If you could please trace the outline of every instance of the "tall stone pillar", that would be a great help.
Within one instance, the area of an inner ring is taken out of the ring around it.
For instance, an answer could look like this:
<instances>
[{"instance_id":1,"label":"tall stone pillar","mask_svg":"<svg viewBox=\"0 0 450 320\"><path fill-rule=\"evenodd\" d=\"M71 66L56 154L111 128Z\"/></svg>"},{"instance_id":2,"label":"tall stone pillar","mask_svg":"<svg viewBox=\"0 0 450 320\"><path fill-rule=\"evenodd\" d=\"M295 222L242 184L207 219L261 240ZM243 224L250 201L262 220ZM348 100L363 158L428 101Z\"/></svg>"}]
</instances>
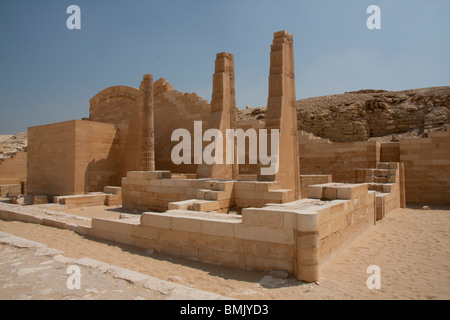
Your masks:
<instances>
[{"instance_id":1,"label":"tall stone pillar","mask_svg":"<svg viewBox=\"0 0 450 320\"><path fill-rule=\"evenodd\" d=\"M139 109L142 116L141 119L141 134L141 157L140 166L143 171L155 171L155 161L154 138L154 115L153 92L153 75L149 74L144 75L144 76L139 89L140 91L140 97L139 101L141 105Z\"/></svg>"},{"instance_id":2,"label":"tall stone pillar","mask_svg":"<svg viewBox=\"0 0 450 320\"><path fill-rule=\"evenodd\" d=\"M293 48L293 36L285 31L274 32L273 43L271 47L270 62L269 89L269 94L267 106L267 113L265 126L268 131L268 144L270 152L271 129L279 129L279 167L277 173L270 175L261 175L261 164L258 172L258 180L267 181L280 181L282 189L294 189L296 199L300 199L300 172L297 133L297 114L295 104L296 99L295 88L295 78Z\"/></svg>"},{"instance_id":3,"label":"tall stone pillar","mask_svg":"<svg viewBox=\"0 0 450 320\"><path fill-rule=\"evenodd\" d=\"M206 129L218 129L222 133L223 141L223 164L215 163L210 165L203 163L198 166L197 175L198 178L225 179L229 180L238 178L238 165L235 156L233 159L233 164L228 164L226 160L226 129L235 129L236 115L235 88L234 63L234 55L224 52L216 54L215 68L215 72L213 76L213 90L211 104L211 113L208 120L208 124ZM233 147L236 154L236 144L233 138Z\"/></svg>"}]
</instances>

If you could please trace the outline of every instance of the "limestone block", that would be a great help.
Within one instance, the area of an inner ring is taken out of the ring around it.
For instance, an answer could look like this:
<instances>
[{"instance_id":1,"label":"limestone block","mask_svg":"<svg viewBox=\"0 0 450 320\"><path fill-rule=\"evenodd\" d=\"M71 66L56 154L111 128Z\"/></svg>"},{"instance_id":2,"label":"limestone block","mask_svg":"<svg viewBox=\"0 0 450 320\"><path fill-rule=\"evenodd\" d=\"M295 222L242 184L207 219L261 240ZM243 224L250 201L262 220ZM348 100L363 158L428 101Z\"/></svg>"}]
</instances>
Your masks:
<instances>
[{"instance_id":1,"label":"limestone block","mask_svg":"<svg viewBox=\"0 0 450 320\"><path fill-rule=\"evenodd\" d=\"M204 198L202 199L209 200L218 200L216 201L230 199L232 195L232 191L213 191L209 190L204 194Z\"/></svg>"},{"instance_id":2,"label":"limestone block","mask_svg":"<svg viewBox=\"0 0 450 320\"><path fill-rule=\"evenodd\" d=\"M167 179L171 179L171 172L169 171L128 171L127 174L127 179L146 180Z\"/></svg>"},{"instance_id":3,"label":"limestone block","mask_svg":"<svg viewBox=\"0 0 450 320\"><path fill-rule=\"evenodd\" d=\"M195 199L192 199L190 200L186 200L174 202L169 202L168 205L168 210L192 210L193 208L193 204L199 200Z\"/></svg>"},{"instance_id":4,"label":"limestone block","mask_svg":"<svg viewBox=\"0 0 450 320\"><path fill-rule=\"evenodd\" d=\"M121 194L109 194L106 196L105 205L108 206L112 206L121 205L122 203L122 198Z\"/></svg>"},{"instance_id":5,"label":"limestone block","mask_svg":"<svg viewBox=\"0 0 450 320\"><path fill-rule=\"evenodd\" d=\"M323 225L321 224L328 222L330 219L330 207L326 207L319 210L318 209L319 219L319 225Z\"/></svg>"},{"instance_id":6,"label":"limestone block","mask_svg":"<svg viewBox=\"0 0 450 320\"><path fill-rule=\"evenodd\" d=\"M137 238L146 239L159 240L159 232L158 228L145 226L143 225L133 225L132 228L131 236Z\"/></svg>"},{"instance_id":7,"label":"limestone block","mask_svg":"<svg viewBox=\"0 0 450 320\"><path fill-rule=\"evenodd\" d=\"M172 248L176 247L180 247L183 244L188 244L192 242L190 241L192 233L190 232L178 230L169 230L165 229L163 230L161 229L159 233L160 239L162 242L172 246Z\"/></svg>"},{"instance_id":8,"label":"limestone block","mask_svg":"<svg viewBox=\"0 0 450 320\"><path fill-rule=\"evenodd\" d=\"M218 181L213 183L213 190L222 191L232 191L235 183L234 181Z\"/></svg>"},{"instance_id":9,"label":"limestone block","mask_svg":"<svg viewBox=\"0 0 450 320\"><path fill-rule=\"evenodd\" d=\"M236 181L235 183L235 187L234 187L236 191L256 191L256 186L255 182L251 181Z\"/></svg>"},{"instance_id":10,"label":"limestone block","mask_svg":"<svg viewBox=\"0 0 450 320\"><path fill-rule=\"evenodd\" d=\"M332 200L337 199L337 186L332 185L328 185L323 187L323 198L325 199Z\"/></svg>"},{"instance_id":11,"label":"limestone block","mask_svg":"<svg viewBox=\"0 0 450 320\"><path fill-rule=\"evenodd\" d=\"M332 223L330 219L329 221L319 225L318 233L319 233L321 239L322 239L329 236L331 233L331 227Z\"/></svg>"},{"instance_id":12,"label":"limestone block","mask_svg":"<svg viewBox=\"0 0 450 320\"><path fill-rule=\"evenodd\" d=\"M261 192L265 192L273 190L281 189L281 185L280 182L266 182L259 181L255 182L255 191Z\"/></svg>"},{"instance_id":13,"label":"limestone block","mask_svg":"<svg viewBox=\"0 0 450 320\"><path fill-rule=\"evenodd\" d=\"M42 224L48 226L54 227L56 228L65 229L67 228L67 224L65 221L61 221L56 219L47 218L43 218L42 220Z\"/></svg>"},{"instance_id":14,"label":"limestone block","mask_svg":"<svg viewBox=\"0 0 450 320\"><path fill-rule=\"evenodd\" d=\"M253 226L242 224L234 224L234 234L236 238L248 240L260 241L280 243L290 244L294 244L294 234L292 229L287 229L285 228L281 229L277 229L264 226Z\"/></svg>"},{"instance_id":15,"label":"limestone block","mask_svg":"<svg viewBox=\"0 0 450 320\"><path fill-rule=\"evenodd\" d=\"M311 282L318 281L319 279L319 265L315 265L307 266L299 264L297 264L297 267L295 271L295 276L298 280L302 281Z\"/></svg>"},{"instance_id":16,"label":"limestone block","mask_svg":"<svg viewBox=\"0 0 450 320\"><path fill-rule=\"evenodd\" d=\"M340 199L353 199L362 195L368 194L367 193L368 189L368 185L366 184L343 184L338 187L337 194L337 198Z\"/></svg>"},{"instance_id":17,"label":"limestone block","mask_svg":"<svg viewBox=\"0 0 450 320\"><path fill-rule=\"evenodd\" d=\"M320 260L320 248L318 247L313 247L315 248L311 248L297 249L297 263L302 266L314 266L319 264Z\"/></svg>"},{"instance_id":18,"label":"limestone block","mask_svg":"<svg viewBox=\"0 0 450 320\"><path fill-rule=\"evenodd\" d=\"M303 210L299 210L294 212L296 215L296 230L302 232L315 232L319 230L319 216L318 212L312 211Z\"/></svg>"},{"instance_id":19,"label":"limestone block","mask_svg":"<svg viewBox=\"0 0 450 320\"><path fill-rule=\"evenodd\" d=\"M323 197L323 186L321 185L312 185L308 186L308 198L317 199L322 199Z\"/></svg>"},{"instance_id":20,"label":"limestone block","mask_svg":"<svg viewBox=\"0 0 450 320\"><path fill-rule=\"evenodd\" d=\"M382 177L389 177L389 168L387 169L381 169L375 170L375 176Z\"/></svg>"},{"instance_id":21,"label":"limestone block","mask_svg":"<svg viewBox=\"0 0 450 320\"><path fill-rule=\"evenodd\" d=\"M210 191L209 189L198 189L196 194L196 198L199 199L206 199L206 193Z\"/></svg>"},{"instance_id":22,"label":"limestone block","mask_svg":"<svg viewBox=\"0 0 450 320\"><path fill-rule=\"evenodd\" d=\"M386 162L383 162L379 163L377 167L379 168L377 169L390 169L390 163Z\"/></svg>"},{"instance_id":23,"label":"limestone block","mask_svg":"<svg viewBox=\"0 0 450 320\"><path fill-rule=\"evenodd\" d=\"M113 232L107 230L95 228L91 228L89 231L89 236L92 237L104 240L108 240L120 243L127 244L131 244L131 234L129 234Z\"/></svg>"},{"instance_id":24,"label":"limestone block","mask_svg":"<svg viewBox=\"0 0 450 320\"><path fill-rule=\"evenodd\" d=\"M190 232L201 233L202 227L202 220L194 218L184 217L176 217L174 216L170 218L171 224L171 229L174 230Z\"/></svg>"},{"instance_id":25,"label":"limestone block","mask_svg":"<svg viewBox=\"0 0 450 320\"><path fill-rule=\"evenodd\" d=\"M276 190L272 190L267 192L256 192L254 196L252 196L252 198L257 199L264 199L268 201L275 201L283 203L295 200L294 197L294 190L290 189L280 189Z\"/></svg>"},{"instance_id":26,"label":"limestone block","mask_svg":"<svg viewBox=\"0 0 450 320\"><path fill-rule=\"evenodd\" d=\"M356 169L356 183L362 183L366 182L366 171L363 169Z\"/></svg>"},{"instance_id":27,"label":"limestone block","mask_svg":"<svg viewBox=\"0 0 450 320\"><path fill-rule=\"evenodd\" d=\"M297 239L296 246L297 250L307 249L312 248L318 248L320 244L320 237L321 237L319 232L312 232L314 233L309 232L305 233L306 232L298 232L297 230Z\"/></svg>"},{"instance_id":28,"label":"limestone block","mask_svg":"<svg viewBox=\"0 0 450 320\"><path fill-rule=\"evenodd\" d=\"M284 212L266 209L260 208L262 209L252 208L246 208L242 210L242 221L244 224L258 226L267 226L277 228L284 228Z\"/></svg>"},{"instance_id":29,"label":"limestone block","mask_svg":"<svg viewBox=\"0 0 450 320\"><path fill-rule=\"evenodd\" d=\"M389 169L389 176L393 176L397 175L398 169Z\"/></svg>"},{"instance_id":30,"label":"limestone block","mask_svg":"<svg viewBox=\"0 0 450 320\"><path fill-rule=\"evenodd\" d=\"M397 162L390 162L389 165L389 169L398 169L399 167L399 163Z\"/></svg>"},{"instance_id":31,"label":"limestone block","mask_svg":"<svg viewBox=\"0 0 450 320\"><path fill-rule=\"evenodd\" d=\"M382 191L380 192L387 193L391 193L393 190L395 185L392 183L388 184L383 184Z\"/></svg>"},{"instance_id":32,"label":"limestone block","mask_svg":"<svg viewBox=\"0 0 450 320\"><path fill-rule=\"evenodd\" d=\"M92 218L92 230L103 230L116 234L122 234L131 236L132 232L132 226L138 224L138 222L125 221L121 220L115 220L96 218Z\"/></svg>"},{"instance_id":33,"label":"limestone block","mask_svg":"<svg viewBox=\"0 0 450 320\"><path fill-rule=\"evenodd\" d=\"M337 231L345 228L347 223L346 222L346 217L345 215L341 215L337 217L335 218L337 219L331 220L331 233L333 233L337 232Z\"/></svg>"},{"instance_id":34,"label":"limestone block","mask_svg":"<svg viewBox=\"0 0 450 320\"><path fill-rule=\"evenodd\" d=\"M220 209L220 207L218 201L203 200L199 200L201 201L198 201L193 204L193 210L198 211L206 212L215 210Z\"/></svg>"},{"instance_id":35,"label":"limestone block","mask_svg":"<svg viewBox=\"0 0 450 320\"><path fill-rule=\"evenodd\" d=\"M233 238L234 236L234 226L236 223L240 223L240 221L233 222L231 221L222 221L206 220L202 220L201 223L201 233L204 234L220 236Z\"/></svg>"},{"instance_id":36,"label":"limestone block","mask_svg":"<svg viewBox=\"0 0 450 320\"><path fill-rule=\"evenodd\" d=\"M145 212L141 215L141 219L140 221L142 225L157 228L170 229L171 225L170 216L165 214L151 213Z\"/></svg>"},{"instance_id":37,"label":"limestone block","mask_svg":"<svg viewBox=\"0 0 450 320\"><path fill-rule=\"evenodd\" d=\"M389 181L389 177L385 176L381 177L382 176L375 176L377 177L373 177L373 182L378 183L388 183Z\"/></svg>"},{"instance_id":38,"label":"limestone block","mask_svg":"<svg viewBox=\"0 0 450 320\"><path fill-rule=\"evenodd\" d=\"M21 189L21 184L10 184L8 185L0 185L0 196L4 197L7 196L17 196L22 194Z\"/></svg>"},{"instance_id":39,"label":"limestone block","mask_svg":"<svg viewBox=\"0 0 450 320\"><path fill-rule=\"evenodd\" d=\"M117 194L115 195L121 194L122 190L121 190L122 188L121 187L111 186L105 186L104 189L104 193Z\"/></svg>"},{"instance_id":40,"label":"limestone block","mask_svg":"<svg viewBox=\"0 0 450 320\"><path fill-rule=\"evenodd\" d=\"M48 197L45 195L36 195L38 196L33 196L33 205L40 204L47 204L48 202Z\"/></svg>"}]
</instances>

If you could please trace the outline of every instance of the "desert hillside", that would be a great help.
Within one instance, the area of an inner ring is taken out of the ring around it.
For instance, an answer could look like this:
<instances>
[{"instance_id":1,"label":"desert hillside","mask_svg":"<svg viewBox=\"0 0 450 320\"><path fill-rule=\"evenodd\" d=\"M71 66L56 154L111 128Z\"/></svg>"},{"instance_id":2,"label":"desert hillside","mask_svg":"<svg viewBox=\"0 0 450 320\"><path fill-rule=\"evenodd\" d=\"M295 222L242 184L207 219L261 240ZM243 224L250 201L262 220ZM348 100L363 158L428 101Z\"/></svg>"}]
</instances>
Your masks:
<instances>
[{"instance_id":1,"label":"desert hillside","mask_svg":"<svg viewBox=\"0 0 450 320\"><path fill-rule=\"evenodd\" d=\"M363 90L341 94L303 99L296 102L298 122L299 129L323 138L327 138L333 141L363 141L376 139L381 140L400 140L404 138L420 137L428 131L445 130L445 125L450 123L450 86L417 89L393 92L381 90ZM266 107L238 110L238 118L242 120L258 119L264 120L266 115Z\"/></svg>"},{"instance_id":2,"label":"desert hillside","mask_svg":"<svg viewBox=\"0 0 450 320\"><path fill-rule=\"evenodd\" d=\"M368 140L395 141L407 138L423 137L426 132L438 130L446 130L446 125L450 124L450 86L417 89L393 92L381 90L363 90L341 94L304 99L296 101L298 122L298 128L321 138L327 138L333 141L364 141ZM0 135L0 159L10 157L18 151L26 151L27 145L27 132L22 132L15 135ZM266 114L266 107L260 107L251 109L238 110L238 120L265 120Z\"/></svg>"},{"instance_id":3,"label":"desert hillside","mask_svg":"<svg viewBox=\"0 0 450 320\"><path fill-rule=\"evenodd\" d=\"M27 140L27 132L22 132L15 135L0 135L0 160L6 158L10 158L14 154L19 151L26 151L28 141Z\"/></svg>"}]
</instances>

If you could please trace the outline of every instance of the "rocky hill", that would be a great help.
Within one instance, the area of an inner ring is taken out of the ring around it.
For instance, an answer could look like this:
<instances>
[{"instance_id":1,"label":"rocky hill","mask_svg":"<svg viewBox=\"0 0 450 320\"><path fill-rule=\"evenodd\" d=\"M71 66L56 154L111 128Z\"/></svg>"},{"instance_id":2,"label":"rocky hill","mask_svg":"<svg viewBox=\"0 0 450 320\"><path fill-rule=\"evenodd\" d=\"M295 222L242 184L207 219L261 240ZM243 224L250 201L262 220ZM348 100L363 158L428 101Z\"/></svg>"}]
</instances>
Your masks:
<instances>
[{"instance_id":1,"label":"rocky hill","mask_svg":"<svg viewBox=\"0 0 450 320\"><path fill-rule=\"evenodd\" d=\"M382 90L363 90L341 94L303 99L296 102L298 122L299 129L323 138L327 138L332 141L341 142L374 140L391 141L414 137L421 137L429 131L440 130L445 130L445 125L450 123L450 86L417 89L393 92ZM238 110L238 120L249 120L254 119L265 120L266 107Z\"/></svg>"},{"instance_id":2,"label":"rocky hill","mask_svg":"<svg viewBox=\"0 0 450 320\"><path fill-rule=\"evenodd\" d=\"M0 135L0 161L5 158L9 158L17 152L20 151L26 151L27 145L27 132L22 132L15 135Z\"/></svg>"},{"instance_id":3,"label":"rocky hill","mask_svg":"<svg viewBox=\"0 0 450 320\"><path fill-rule=\"evenodd\" d=\"M319 137L329 139L336 142L363 141L369 140L390 141L395 141L407 138L418 138L424 136L429 131L446 130L446 125L450 125L450 86L399 91L395 92L380 90L363 90L341 94L303 99L296 102L298 122L298 128ZM26 151L27 145L27 132L22 132L15 135L0 135L0 159L9 158L18 151ZM251 108L238 111L238 120L265 120L267 107Z\"/></svg>"}]
</instances>

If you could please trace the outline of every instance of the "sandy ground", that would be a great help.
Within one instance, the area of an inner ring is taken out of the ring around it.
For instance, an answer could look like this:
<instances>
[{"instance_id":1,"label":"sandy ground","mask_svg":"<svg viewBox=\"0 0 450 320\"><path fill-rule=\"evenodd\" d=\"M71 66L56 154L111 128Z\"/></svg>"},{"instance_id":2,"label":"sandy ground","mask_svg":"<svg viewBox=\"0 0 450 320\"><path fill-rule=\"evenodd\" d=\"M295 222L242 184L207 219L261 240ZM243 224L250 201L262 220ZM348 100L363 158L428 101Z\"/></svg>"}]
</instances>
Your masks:
<instances>
[{"instance_id":1,"label":"sandy ground","mask_svg":"<svg viewBox=\"0 0 450 320\"><path fill-rule=\"evenodd\" d=\"M20 222L12 222L0 220L0 230L9 233L45 244L50 247L63 251L65 256L72 258L88 257L180 284L238 299L450 299L450 276L448 272L450 263L450 208L446 207L439 210L401 209L396 210L341 251L323 267L321 274L321 280L311 284L303 283L291 278L286 280L267 277L268 273L234 269L178 258L155 252L146 252L129 246L106 242L101 242L81 236L71 231ZM373 265L379 266L381 274L381 289L368 290L366 282L370 274L366 273L367 267ZM71 210L73 215L78 210ZM85 212L85 216L93 215Z\"/></svg>"}]
</instances>

